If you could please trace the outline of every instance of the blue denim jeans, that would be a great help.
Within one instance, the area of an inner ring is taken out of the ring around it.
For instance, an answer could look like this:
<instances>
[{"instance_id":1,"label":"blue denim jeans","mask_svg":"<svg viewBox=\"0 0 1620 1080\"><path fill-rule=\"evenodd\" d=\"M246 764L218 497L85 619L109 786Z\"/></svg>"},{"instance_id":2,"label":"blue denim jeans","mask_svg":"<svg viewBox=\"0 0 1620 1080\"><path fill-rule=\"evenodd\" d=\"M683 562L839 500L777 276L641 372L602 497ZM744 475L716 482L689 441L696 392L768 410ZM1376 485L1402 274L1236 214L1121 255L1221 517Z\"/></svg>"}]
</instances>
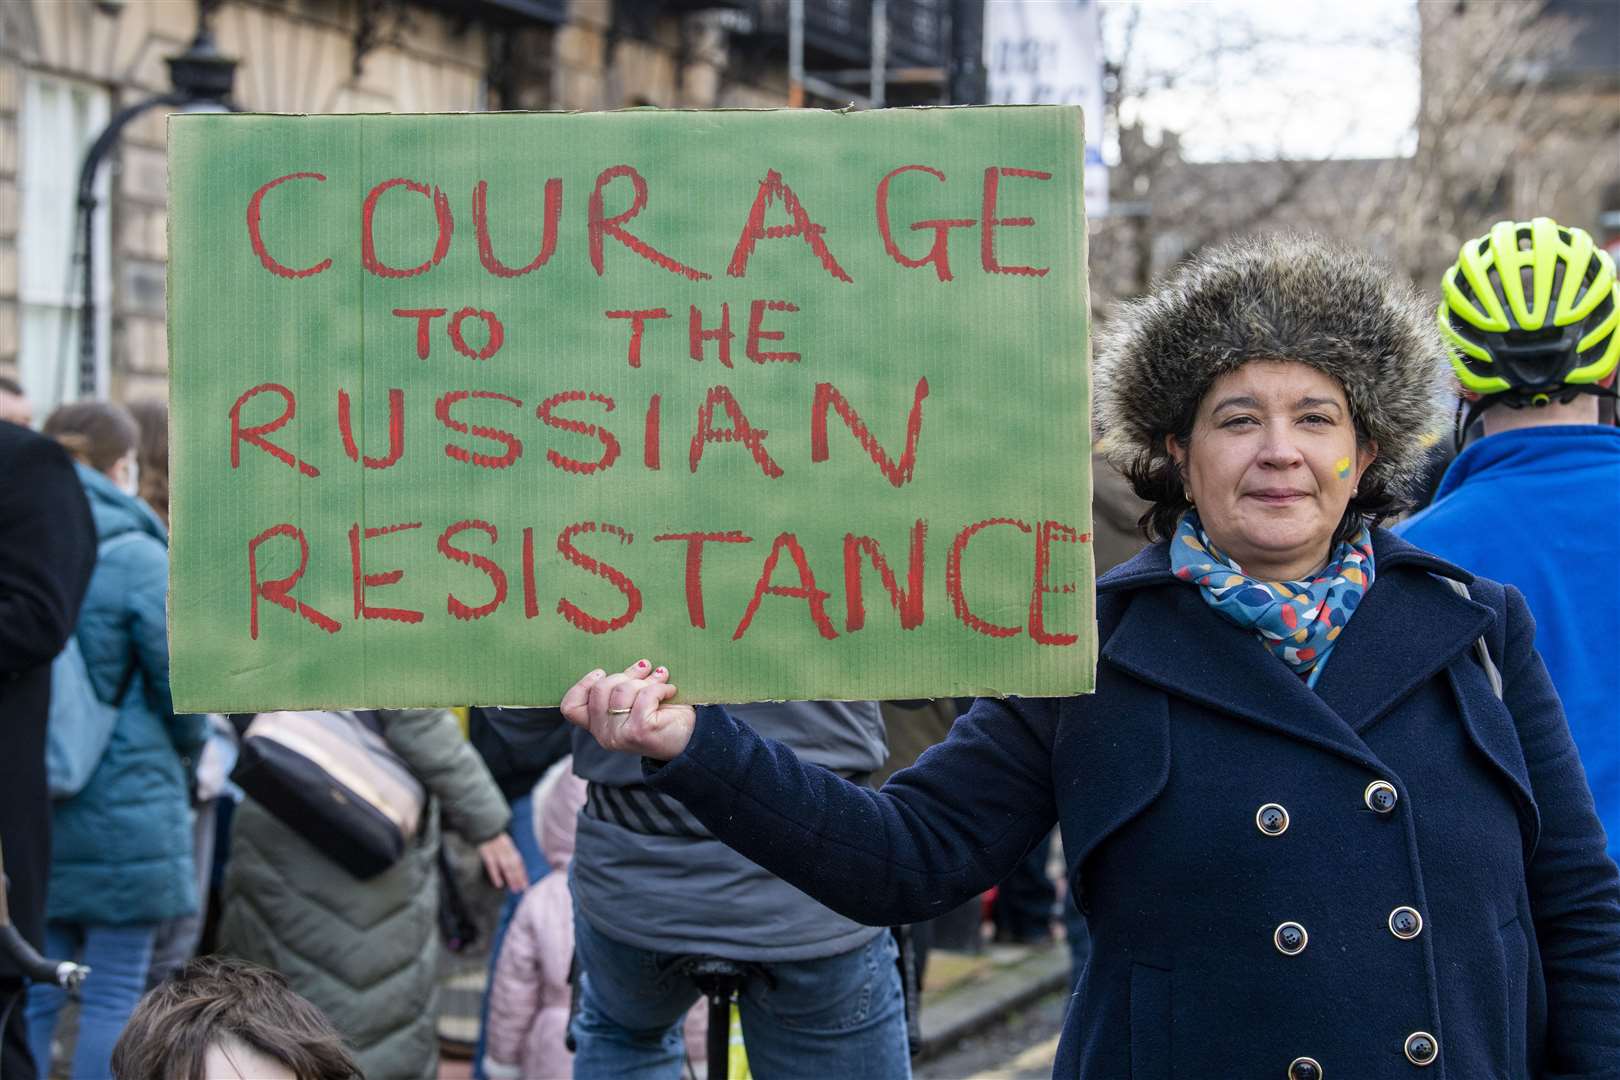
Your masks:
<instances>
[{"instance_id":1,"label":"blue denim jeans","mask_svg":"<svg viewBox=\"0 0 1620 1080\"><path fill-rule=\"evenodd\" d=\"M861 1077L865 1080L905 1080L911 1075L903 1003L892 934L883 931L864 947L826 958L765 964L770 978L753 977L744 984L738 1005L751 1074L758 1080L804 1077ZM619 942L596 931L576 907L576 952L582 979L579 1011L572 1028L577 1044L574 1080L673 1080L681 1075L683 1055L682 1019L700 995L691 982L671 969L678 958Z\"/></svg>"},{"instance_id":2,"label":"blue denim jeans","mask_svg":"<svg viewBox=\"0 0 1620 1080\"><path fill-rule=\"evenodd\" d=\"M45 935L46 955L58 959L75 959L93 969L82 988L78 1034L70 1076L77 1077L110 1077L110 1060L113 1047L143 992L156 934L156 925L108 926L86 925L48 921ZM66 994L53 984L37 983L30 986L26 1011L30 1046L42 1077L51 1071L51 1041Z\"/></svg>"},{"instance_id":3,"label":"blue denim jeans","mask_svg":"<svg viewBox=\"0 0 1620 1080\"><path fill-rule=\"evenodd\" d=\"M511 819L507 830L522 857L531 885L545 876L551 868L535 833L532 794L523 794L510 802ZM522 894L506 894L491 941L486 988L493 985L495 972L504 938L511 920L522 898ZM489 1000L487 989L482 999L473 1073L475 1080L487 1080L484 1067Z\"/></svg>"}]
</instances>

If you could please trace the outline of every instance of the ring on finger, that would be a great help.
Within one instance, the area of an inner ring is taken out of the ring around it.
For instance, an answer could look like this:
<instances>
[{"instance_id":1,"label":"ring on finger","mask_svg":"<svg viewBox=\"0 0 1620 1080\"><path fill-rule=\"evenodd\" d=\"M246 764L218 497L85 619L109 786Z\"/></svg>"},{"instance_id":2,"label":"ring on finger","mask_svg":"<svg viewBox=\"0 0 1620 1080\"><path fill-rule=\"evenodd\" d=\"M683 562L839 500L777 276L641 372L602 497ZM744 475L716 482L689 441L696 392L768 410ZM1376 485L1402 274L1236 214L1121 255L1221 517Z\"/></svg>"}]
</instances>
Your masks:
<instances>
[{"instance_id":1,"label":"ring on finger","mask_svg":"<svg viewBox=\"0 0 1620 1080\"><path fill-rule=\"evenodd\" d=\"M609 715L626 715L632 712L632 707L626 707L618 708L610 707L605 711Z\"/></svg>"}]
</instances>

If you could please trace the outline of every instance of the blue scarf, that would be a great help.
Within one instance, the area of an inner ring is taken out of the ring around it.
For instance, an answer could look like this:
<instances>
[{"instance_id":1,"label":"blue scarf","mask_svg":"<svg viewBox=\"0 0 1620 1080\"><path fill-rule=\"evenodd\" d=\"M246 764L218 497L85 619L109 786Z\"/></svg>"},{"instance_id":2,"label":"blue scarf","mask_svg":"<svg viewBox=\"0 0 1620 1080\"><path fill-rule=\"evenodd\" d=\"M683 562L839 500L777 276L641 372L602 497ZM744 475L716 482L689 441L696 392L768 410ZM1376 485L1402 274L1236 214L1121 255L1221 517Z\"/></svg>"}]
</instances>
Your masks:
<instances>
[{"instance_id":1,"label":"blue scarf","mask_svg":"<svg viewBox=\"0 0 1620 1080\"><path fill-rule=\"evenodd\" d=\"M1246 574L1236 562L1211 543L1195 510L1189 510L1183 517L1171 542L1170 563L1176 577L1199 586L1204 599L1221 615L1241 628L1253 630L1261 642L1313 688L1338 637L1375 578L1374 554L1369 530L1364 525L1352 540L1339 543L1322 573L1309 581L1267 582Z\"/></svg>"}]
</instances>

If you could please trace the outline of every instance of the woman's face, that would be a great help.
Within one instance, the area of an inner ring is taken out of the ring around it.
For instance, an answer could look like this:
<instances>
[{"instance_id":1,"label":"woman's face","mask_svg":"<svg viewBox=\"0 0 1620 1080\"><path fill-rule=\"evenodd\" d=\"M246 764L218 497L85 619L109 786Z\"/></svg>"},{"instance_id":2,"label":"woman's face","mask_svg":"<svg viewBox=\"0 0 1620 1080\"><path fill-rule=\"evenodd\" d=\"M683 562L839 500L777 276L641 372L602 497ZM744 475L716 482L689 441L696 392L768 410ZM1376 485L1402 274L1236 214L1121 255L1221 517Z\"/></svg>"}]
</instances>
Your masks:
<instances>
[{"instance_id":1,"label":"woman's face","mask_svg":"<svg viewBox=\"0 0 1620 1080\"><path fill-rule=\"evenodd\" d=\"M1376 456L1376 446L1358 447L1355 428L1343 388L1335 379L1297 360L1255 361L1216 379L1200 403L1189 445L1168 436L1168 450L1182 468L1186 487L1211 540L1252 575L1268 580L1307 578L1327 561L1332 537L1364 472Z\"/></svg>"}]
</instances>

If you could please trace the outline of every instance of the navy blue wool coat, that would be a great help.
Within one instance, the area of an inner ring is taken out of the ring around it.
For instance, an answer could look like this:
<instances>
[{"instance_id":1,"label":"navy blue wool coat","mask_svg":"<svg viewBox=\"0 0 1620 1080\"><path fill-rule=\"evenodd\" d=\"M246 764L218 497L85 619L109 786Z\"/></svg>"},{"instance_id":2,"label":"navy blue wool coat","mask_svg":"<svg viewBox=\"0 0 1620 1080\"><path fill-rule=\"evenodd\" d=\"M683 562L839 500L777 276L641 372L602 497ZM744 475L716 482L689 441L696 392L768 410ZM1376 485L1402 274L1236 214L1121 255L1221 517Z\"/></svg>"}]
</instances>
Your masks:
<instances>
[{"instance_id":1,"label":"navy blue wool coat","mask_svg":"<svg viewBox=\"0 0 1620 1080\"><path fill-rule=\"evenodd\" d=\"M1092 937L1092 957L1065 1022L1054 1075L1085 1080L1377 1080L1564 1080L1620 1077L1620 886L1561 707L1533 645L1534 625L1520 595L1375 531L1377 579L1343 632L1315 692L1169 572L1167 545L1155 545L1099 582L1100 659L1095 696L979 701L941 743L875 793L801 762L714 707L702 708L688 749L666 765L647 764L649 783L683 801L720 838L837 911L873 925L915 922L946 911L999 881L1056 822ZM1498 701L1473 650L1482 634L1503 673L1506 699ZM1436 575L1472 583L1467 600Z\"/></svg>"}]
</instances>

